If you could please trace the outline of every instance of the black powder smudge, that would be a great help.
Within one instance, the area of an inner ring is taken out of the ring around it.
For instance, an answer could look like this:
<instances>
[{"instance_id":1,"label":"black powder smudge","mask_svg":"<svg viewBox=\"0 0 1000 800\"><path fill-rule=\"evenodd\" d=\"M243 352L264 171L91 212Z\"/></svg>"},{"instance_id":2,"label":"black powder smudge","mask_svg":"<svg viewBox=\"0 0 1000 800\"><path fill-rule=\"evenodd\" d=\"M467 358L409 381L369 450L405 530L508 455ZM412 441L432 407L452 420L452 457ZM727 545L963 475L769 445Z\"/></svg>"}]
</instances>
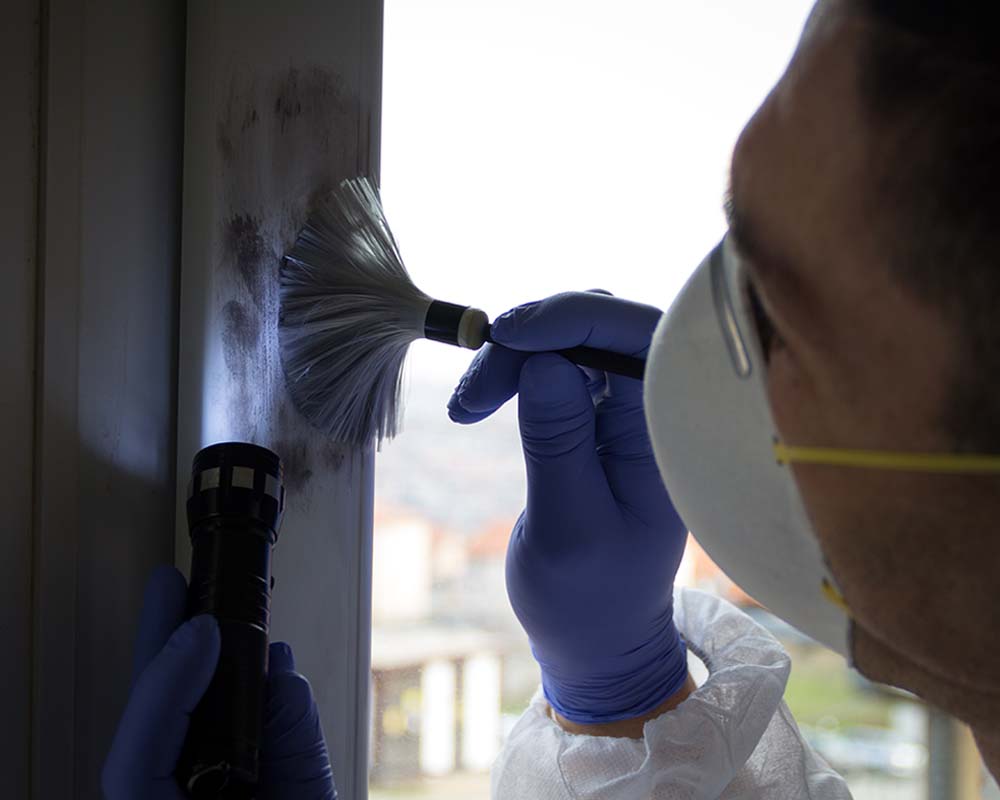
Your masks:
<instances>
[{"instance_id":1,"label":"black powder smudge","mask_svg":"<svg viewBox=\"0 0 1000 800\"><path fill-rule=\"evenodd\" d=\"M224 224L224 247L242 284L248 291L257 306L262 307L265 301L266 273L272 254L261 232L262 221L252 214L233 214Z\"/></svg>"},{"instance_id":2,"label":"black powder smudge","mask_svg":"<svg viewBox=\"0 0 1000 800\"><path fill-rule=\"evenodd\" d=\"M285 131L287 123L302 113L302 105L299 95L299 70L291 67L285 80L281 91L275 99L274 113L279 122L281 132Z\"/></svg>"},{"instance_id":3,"label":"black powder smudge","mask_svg":"<svg viewBox=\"0 0 1000 800\"><path fill-rule=\"evenodd\" d=\"M280 132L284 133L291 122L302 116L319 117L328 127L331 114L343 108L343 97L342 78L336 74L312 65L304 70L292 67L281 81L274 101L274 115L278 122ZM325 148L329 150L329 141L324 141ZM328 130L324 139L330 138Z\"/></svg>"},{"instance_id":4,"label":"black powder smudge","mask_svg":"<svg viewBox=\"0 0 1000 800\"><path fill-rule=\"evenodd\" d=\"M260 324L255 315L242 304L235 300L229 300L222 309L223 330L222 335L224 360L231 377L240 382L245 380L248 363L254 356L260 333Z\"/></svg>"},{"instance_id":5,"label":"black powder smudge","mask_svg":"<svg viewBox=\"0 0 1000 800\"><path fill-rule=\"evenodd\" d=\"M325 439L319 446L319 455L325 468L334 472L339 472L343 465L349 449L347 445L333 442ZM317 436L322 435L317 432Z\"/></svg>"},{"instance_id":6,"label":"black powder smudge","mask_svg":"<svg viewBox=\"0 0 1000 800\"><path fill-rule=\"evenodd\" d=\"M232 140L228 134L226 124L220 121L217 125L217 136L216 138L217 148L225 164L230 166L234 157L234 146Z\"/></svg>"},{"instance_id":7,"label":"black powder smudge","mask_svg":"<svg viewBox=\"0 0 1000 800\"><path fill-rule=\"evenodd\" d=\"M302 439L282 439L274 442L271 448L281 459L283 467L284 481L287 492L294 494L303 488L309 481L313 474L311 459L306 440Z\"/></svg>"},{"instance_id":8,"label":"black powder smudge","mask_svg":"<svg viewBox=\"0 0 1000 800\"><path fill-rule=\"evenodd\" d=\"M231 167L235 159L236 151L236 143L233 139L238 135L234 121L237 111L241 106L241 100L237 88L235 76L230 84L227 98L224 104L222 112L216 124L216 145L226 167Z\"/></svg>"},{"instance_id":9,"label":"black powder smudge","mask_svg":"<svg viewBox=\"0 0 1000 800\"><path fill-rule=\"evenodd\" d=\"M256 108L251 106L246 110L241 128L242 133L246 131L257 123L258 119L258 114Z\"/></svg>"}]
</instances>

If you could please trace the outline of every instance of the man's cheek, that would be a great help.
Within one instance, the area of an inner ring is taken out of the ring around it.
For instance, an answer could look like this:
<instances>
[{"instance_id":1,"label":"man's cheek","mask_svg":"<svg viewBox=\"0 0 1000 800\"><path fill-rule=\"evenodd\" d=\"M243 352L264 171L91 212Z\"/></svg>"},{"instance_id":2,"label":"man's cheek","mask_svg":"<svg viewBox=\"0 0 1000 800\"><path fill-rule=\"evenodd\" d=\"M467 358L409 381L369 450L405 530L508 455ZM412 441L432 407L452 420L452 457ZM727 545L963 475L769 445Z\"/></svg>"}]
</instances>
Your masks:
<instances>
[{"instance_id":1,"label":"man's cheek","mask_svg":"<svg viewBox=\"0 0 1000 800\"><path fill-rule=\"evenodd\" d=\"M867 497L863 474L854 471L821 466L795 464L789 468L820 548L846 597L849 587L866 594L866 582L871 580L875 557L868 547L876 543L860 533L871 524L871 505ZM832 432L826 406L818 400L791 359L772 358L767 383L768 395L777 436L786 444L804 446L838 446L837 436Z\"/></svg>"},{"instance_id":2,"label":"man's cheek","mask_svg":"<svg viewBox=\"0 0 1000 800\"><path fill-rule=\"evenodd\" d=\"M793 445L826 445L822 410L810 388L802 378L791 356L780 352L773 355L767 369L766 388L773 421L776 429L774 433L785 443Z\"/></svg>"},{"instance_id":3,"label":"man's cheek","mask_svg":"<svg viewBox=\"0 0 1000 800\"><path fill-rule=\"evenodd\" d=\"M838 582L846 592L844 585L854 583L851 579L856 571L855 561L864 562L864 543L858 541L856 524L848 510L850 495L840 482L822 474L828 468L803 465L792 467L799 493L821 550L828 561Z\"/></svg>"},{"instance_id":4,"label":"man's cheek","mask_svg":"<svg viewBox=\"0 0 1000 800\"><path fill-rule=\"evenodd\" d=\"M905 642L915 633L910 628L915 621L911 611L927 583L921 580L913 550L920 538L911 525L901 524L897 506L905 495L899 484L906 482L903 476L874 474L867 470L798 464L794 469L800 493L820 548L854 617L878 635Z\"/></svg>"}]
</instances>

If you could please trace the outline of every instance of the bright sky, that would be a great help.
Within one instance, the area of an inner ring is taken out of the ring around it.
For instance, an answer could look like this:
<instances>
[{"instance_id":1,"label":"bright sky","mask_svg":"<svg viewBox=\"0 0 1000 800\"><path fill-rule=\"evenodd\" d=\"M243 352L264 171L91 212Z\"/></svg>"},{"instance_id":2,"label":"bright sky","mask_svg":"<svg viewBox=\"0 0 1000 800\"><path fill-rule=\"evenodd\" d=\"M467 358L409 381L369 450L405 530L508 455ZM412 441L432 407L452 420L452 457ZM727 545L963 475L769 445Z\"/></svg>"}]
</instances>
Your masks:
<instances>
[{"instance_id":1,"label":"bright sky","mask_svg":"<svg viewBox=\"0 0 1000 800\"><path fill-rule=\"evenodd\" d=\"M423 290L442 300L480 306L493 317L514 305L564 290L599 288L666 309L684 281L725 230L721 207L731 151L739 132L784 69L812 4L811 0L614 0L385 0L382 185L385 210L412 278ZM428 378L458 380L470 353L420 341L411 350L409 371Z\"/></svg>"}]
</instances>

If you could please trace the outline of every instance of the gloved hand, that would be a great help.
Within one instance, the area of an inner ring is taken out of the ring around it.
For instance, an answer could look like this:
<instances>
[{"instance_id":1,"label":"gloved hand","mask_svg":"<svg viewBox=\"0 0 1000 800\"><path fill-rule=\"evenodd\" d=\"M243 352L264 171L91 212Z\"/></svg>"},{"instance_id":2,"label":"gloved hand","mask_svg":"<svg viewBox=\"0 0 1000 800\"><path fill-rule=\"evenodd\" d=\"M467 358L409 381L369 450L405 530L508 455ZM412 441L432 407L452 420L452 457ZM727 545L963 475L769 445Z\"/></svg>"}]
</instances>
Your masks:
<instances>
[{"instance_id":1,"label":"gloved hand","mask_svg":"<svg viewBox=\"0 0 1000 800\"><path fill-rule=\"evenodd\" d=\"M102 786L106 800L183 800L186 796L174 776L192 712L209 685L220 654L220 633L214 617L204 614L185 623L186 582L174 567L159 567L148 583L134 653L131 693L102 771ZM336 790L316 707L307 679L294 672L294 660L289 645L279 642L270 644L265 717L260 757L260 797L266 800L336 800Z\"/></svg>"},{"instance_id":2,"label":"gloved hand","mask_svg":"<svg viewBox=\"0 0 1000 800\"><path fill-rule=\"evenodd\" d=\"M534 656L541 666L544 693L550 705L566 719L579 723L604 723L640 717L656 708L684 685L687 677L686 649L673 622L672 586L688 534L670 501L655 462L645 422L641 381L582 369L550 350L586 345L644 357L661 312L655 308L598 293L573 292L521 306L500 316L492 325L492 337L501 346L485 345L461 380L448 405L450 419L463 424L484 420L517 392L520 431L527 472L527 505L511 533L506 560L507 591L514 611L528 635Z\"/></svg>"}]
</instances>

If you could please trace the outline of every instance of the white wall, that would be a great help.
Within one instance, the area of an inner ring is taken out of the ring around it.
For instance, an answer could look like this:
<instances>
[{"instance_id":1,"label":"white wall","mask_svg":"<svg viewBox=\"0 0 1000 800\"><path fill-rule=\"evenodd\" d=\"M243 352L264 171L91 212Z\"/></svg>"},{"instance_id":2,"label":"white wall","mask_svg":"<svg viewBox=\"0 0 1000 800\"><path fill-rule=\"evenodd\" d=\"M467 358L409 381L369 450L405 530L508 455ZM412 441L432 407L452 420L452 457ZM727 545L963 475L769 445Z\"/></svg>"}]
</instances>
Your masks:
<instances>
[{"instance_id":1,"label":"white wall","mask_svg":"<svg viewBox=\"0 0 1000 800\"><path fill-rule=\"evenodd\" d=\"M423 774L435 776L448 774L455 769L455 738L457 673L454 661L434 660L425 664L421 673L421 696L420 769Z\"/></svg>"},{"instance_id":2,"label":"white wall","mask_svg":"<svg viewBox=\"0 0 1000 800\"><path fill-rule=\"evenodd\" d=\"M0 757L6 796L39 798L99 798L99 773L128 691L134 631L145 582L152 567L172 558L177 285L179 262L184 48L183 7L168 0L133 3L122 0L50 0L44 3L7 2L0 37L0 85L4 97L2 209L0 214L6 262L0 304L4 347L4 397L0 417L5 465L0 492L5 510L3 543L4 739Z\"/></svg>"},{"instance_id":3,"label":"white wall","mask_svg":"<svg viewBox=\"0 0 1000 800\"><path fill-rule=\"evenodd\" d=\"M173 561L188 567L184 514L176 515L175 477L185 477L208 423L236 419L233 405L217 404L197 381L182 385L179 413L177 370L205 367L197 355L218 331L188 316L185 353L178 350L186 53L191 95L201 93L186 154L195 166L190 179L222 181L199 195L219 203L197 221L206 235L199 260L185 277L216 321L226 287L193 280L222 267L217 249L225 212L253 213L271 226L268 244L275 253L299 223L309 196L342 175L377 171L380 116L381 3L376 0L281 3L178 3L171 0L10 0L0 30L0 86L6 109L0 132L0 233L4 256L4 290L0 295L4 390L0 397L0 500L4 508L0 625L5 647L0 765L5 795L23 799L99 798L99 772L127 696L135 627L146 581L154 564ZM296 486L275 565L277 580L273 632L292 641L318 698L342 797L365 797L372 453L349 453L314 441L281 403L276 383L242 385L264 404L245 409L239 423L262 420L259 435L236 424L228 431L275 447L295 469ZM283 74L287 90L297 58L302 61L298 91L309 91L313 67L322 66L337 88L336 98L316 115L285 120L289 138L256 142L257 168L228 169L220 156L219 123L235 110L229 78L245 79L243 99L272 91ZM184 437L178 446L178 412Z\"/></svg>"},{"instance_id":4,"label":"white wall","mask_svg":"<svg viewBox=\"0 0 1000 800\"><path fill-rule=\"evenodd\" d=\"M400 623L427 619L431 612L432 560L432 530L430 524L418 518L403 517L377 520L374 537L373 558L372 603L373 607L372 620L374 625Z\"/></svg>"},{"instance_id":5,"label":"white wall","mask_svg":"<svg viewBox=\"0 0 1000 800\"><path fill-rule=\"evenodd\" d=\"M27 797L29 782L30 700L31 674L31 558L34 400L35 324L35 291L37 244L37 146L39 59L38 19L40 10L38 0L11 0L6 4L4 24L0 28L0 93L8 107L18 112L5 115L0 131L0 240L3 250L4 291L0 293L0 349L4 389L0 394L0 506L5 509L2 542L4 556L0 561L0 625L7 654L0 676L5 688L3 732L0 736L0 774L4 775L5 790L13 797Z\"/></svg>"},{"instance_id":6,"label":"white wall","mask_svg":"<svg viewBox=\"0 0 1000 800\"><path fill-rule=\"evenodd\" d=\"M469 770L484 771L489 769L498 752L501 738L501 670L500 659L494 654L482 653L466 659L463 665L462 694L462 767Z\"/></svg>"}]
</instances>

